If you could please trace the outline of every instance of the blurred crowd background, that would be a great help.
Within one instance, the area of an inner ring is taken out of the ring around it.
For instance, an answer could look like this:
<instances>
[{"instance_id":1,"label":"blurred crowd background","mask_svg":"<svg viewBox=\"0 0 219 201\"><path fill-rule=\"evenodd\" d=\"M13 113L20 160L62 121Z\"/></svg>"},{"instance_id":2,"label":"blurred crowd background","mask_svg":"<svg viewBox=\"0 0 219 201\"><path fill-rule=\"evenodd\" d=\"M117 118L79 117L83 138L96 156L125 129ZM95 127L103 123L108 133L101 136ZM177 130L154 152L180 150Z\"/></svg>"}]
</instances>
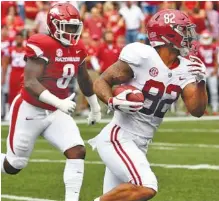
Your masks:
<instances>
[{"instance_id":1,"label":"blurred crowd background","mask_svg":"<svg viewBox=\"0 0 219 201\"><path fill-rule=\"evenodd\" d=\"M162 9L178 9L187 13L193 22L197 26L196 30L200 40L199 55L208 68L208 79L209 107L205 114L218 114L218 87L219 39L219 2L203 1L199 2L195 1L170 2L164 1L140 1L136 2L114 1L67 1L76 7L80 12L82 21L84 22L83 32L81 38L89 55L86 60L88 69L92 79L96 78L118 59L121 50L126 44L138 41L142 43L149 44L146 32L146 26L147 22L153 14ZM20 76L23 72L25 64L23 57L25 53L25 46L26 42L30 36L36 33L43 33L48 34L46 22L47 13L50 7L59 1L1 1L1 82L2 86L1 91L1 115L2 119L7 120L9 108L14 98L19 92L21 81ZM77 110L76 115L85 116L88 112L88 106L77 85L74 79L71 89L77 91ZM172 106L171 111L175 114L185 115L186 111L180 99L177 104ZM103 112L107 111L103 106Z\"/></svg>"}]
</instances>

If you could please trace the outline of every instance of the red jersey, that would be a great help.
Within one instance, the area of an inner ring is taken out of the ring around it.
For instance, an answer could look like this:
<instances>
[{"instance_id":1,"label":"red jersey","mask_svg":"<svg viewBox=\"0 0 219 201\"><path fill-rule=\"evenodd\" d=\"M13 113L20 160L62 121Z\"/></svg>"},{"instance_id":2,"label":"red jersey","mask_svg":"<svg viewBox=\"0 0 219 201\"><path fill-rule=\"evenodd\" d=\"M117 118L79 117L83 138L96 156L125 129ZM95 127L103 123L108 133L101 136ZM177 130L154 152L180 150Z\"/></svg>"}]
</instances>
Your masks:
<instances>
[{"instance_id":1,"label":"red jersey","mask_svg":"<svg viewBox=\"0 0 219 201\"><path fill-rule=\"evenodd\" d=\"M91 36L95 35L100 39L101 39L103 34L103 30L105 27L105 22L103 17L98 17L100 18L95 19L91 17L87 19L84 22L84 27L89 30Z\"/></svg>"},{"instance_id":2,"label":"red jersey","mask_svg":"<svg viewBox=\"0 0 219 201\"><path fill-rule=\"evenodd\" d=\"M97 57L101 66L101 73L103 72L110 66L118 60L120 52L120 48L114 45L110 45L104 44L98 49Z\"/></svg>"},{"instance_id":3,"label":"red jersey","mask_svg":"<svg viewBox=\"0 0 219 201\"><path fill-rule=\"evenodd\" d=\"M9 99L8 101L10 105L19 92L20 92L21 84L23 81L23 74L26 63L24 60L25 51L25 47L18 47L14 46L9 48L9 55L11 62L11 70L9 80Z\"/></svg>"},{"instance_id":4,"label":"red jersey","mask_svg":"<svg viewBox=\"0 0 219 201\"><path fill-rule=\"evenodd\" d=\"M213 67L216 65L214 64L216 57L216 46L212 44L213 45L200 45L198 51L198 56L204 63L206 67Z\"/></svg>"},{"instance_id":5,"label":"red jersey","mask_svg":"<svg viewBox=\"0 0 219 201\"><path fill-rule=\"evenodd\" d=\"M7 55L8 55L9 48L11 44L10 40L8 37L7 39L1 40L1 57Z\"/></svg>"},{"instance_id":6,"label":"red jersey","mask_svg":"<svg viewBox=\"0 0 219 201\"><path fill-rule=\"evenodd\" d=\"M84 47L82 43L78 43L77 45L73 46L69 46L67 47L62 45L61 43L50 36L43 34L35 34L28 39L27 44L25 59L33 57L38 58L44 59L47 64L44 71L43 75L40 79L40 83L53 94L62 99L67 98L69 93L69 87L68 89L69 84L74 76L77 75L78 69L83 62L86 56L86 52ZM33 105L44 109L53 110L57 110L52 106L44 103L40 101L35 97L28 92L23 86L21 94L24 100Z\"/></svg>"},{"instance_id":7,"label":"red jersey","mask_svg":"<svg viewBox=\"0 0 219 201\"><path fill-rule=\"evenodd\" d=\"M15 68L22 68L22 70L25 66L26 62L24 61L25 51L26 53L25 48L26 47L19 47L13 46L9 48L9 55L11 59L11 64L12 70Z\"/></svg>"}]
</instances>

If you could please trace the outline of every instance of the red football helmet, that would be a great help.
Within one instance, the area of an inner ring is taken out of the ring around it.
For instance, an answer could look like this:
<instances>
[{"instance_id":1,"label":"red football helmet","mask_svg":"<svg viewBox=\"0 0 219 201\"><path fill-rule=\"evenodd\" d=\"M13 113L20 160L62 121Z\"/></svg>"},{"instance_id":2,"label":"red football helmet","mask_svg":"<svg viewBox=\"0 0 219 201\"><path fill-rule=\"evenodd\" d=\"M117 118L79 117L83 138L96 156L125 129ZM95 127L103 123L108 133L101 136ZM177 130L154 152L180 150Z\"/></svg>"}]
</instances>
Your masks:
<instances>
[{"instance_id":1,"label":"red football helmet","mask_svg":"<svg viewBox=\"0 0 219 201\"><path fill-rule=\"evenodd\" d=\"M208 45L212 44L213 40L213 36L212 35L208 30L205 30L201 32L199 40L200 42L200 44L204 45Z\"/></svg>"},{"instance_id":2,"label":"red football helmet","mask_svg":"<svg viewBox=\"0 0 219 201\"><path fill-rule=\"evenodd\" d=\"M149 40L152 46L154 47L166 44L172 44L174 48L178 49L179 50L181 55L183 56L187 56L191 50L191 53L194 49L193 41L197 39L197 35L195 29L195 25L191 23L191 22L188 16L184 13L178 10L169 9L165 9L160 11L153 16L152 17L149 21L147 25L147 29Z\"/></svg>"},{"instance_id":3,"label":"red football helmet","mask_svg":"<svg viewBox=\"0 0 219 201\"><path fill-rule=\"evenodd\" d=\"M50 9L47 16L47 21L48 29L50 33L54 38L58 40L64 45L76 45L80 37L82 31L83 25L82 21L80 21L80 15L77 9L72 5L68 3L58 3L53 6Z\"/></svg>"}]
</instances>

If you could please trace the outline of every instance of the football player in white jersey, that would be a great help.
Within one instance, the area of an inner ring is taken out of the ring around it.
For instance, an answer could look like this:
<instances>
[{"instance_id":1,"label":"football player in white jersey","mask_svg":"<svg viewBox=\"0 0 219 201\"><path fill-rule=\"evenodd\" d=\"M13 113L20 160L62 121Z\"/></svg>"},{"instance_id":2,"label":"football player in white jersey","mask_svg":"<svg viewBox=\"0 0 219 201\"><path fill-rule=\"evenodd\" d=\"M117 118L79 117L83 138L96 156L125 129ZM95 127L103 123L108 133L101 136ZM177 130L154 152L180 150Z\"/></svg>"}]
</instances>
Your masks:
<instances>
[{"instance_id":1,"label":"football player in white jersey","mask_svg":"<svg viewBox=\"0 0 219 201\"><path fill-rule=\"evenodd\" d=\"M196 117L201 117L206 109L207 99L205 80L205 67L201 60L194 56L186 58L194 49L193 42L196 38L195 26L183 12L175 10L162 10L154 15L150 20L147 27L148 34L151 46L146 45L139 43L133 43L124 47L117 62L108 68L94 84L94 89L98 97L107 104L110 110L114 110L114 116L111 122L93 139L88 142L93 146L97 148L99 154L106 166L106 169L104 178L103 195L95 199L95 201L124 201L147 200L155 196L158 189L157 180L151 169L145 154L148 143L152 138L158 127L161 123L166 112L170 107L170 105L178 99L179 95L181 95L189 112ZM131 90L124 91L115 97L112 94L112 87L119 84L132 85L141 90L144 95L145 99L144 103L131 102L126 100L127 94L131 93Z\"/></svg>"}]
</instances>

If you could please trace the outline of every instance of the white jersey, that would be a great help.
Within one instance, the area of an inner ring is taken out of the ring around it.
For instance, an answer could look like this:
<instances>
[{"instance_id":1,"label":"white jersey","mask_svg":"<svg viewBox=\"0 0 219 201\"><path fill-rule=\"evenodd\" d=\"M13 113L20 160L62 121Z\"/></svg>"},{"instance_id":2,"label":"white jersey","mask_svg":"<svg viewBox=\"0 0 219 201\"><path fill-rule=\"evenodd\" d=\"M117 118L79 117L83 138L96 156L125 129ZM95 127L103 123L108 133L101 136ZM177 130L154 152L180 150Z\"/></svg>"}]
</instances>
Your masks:
<instances>
[{"instance_id":1,"label":"white jersey","mask_svg":"<svg viewBox=\"0 0 219 201\"><path fill-rule=\"evenodd\" d=\"M141 90L144 95L145 99L143 107L140 111L135 114L127 114L119 111L115 111L114 116L112 121L123 129L133 133L137 135L152 138L154 133L158 127L161 123L165 114L170 107L172 103L176 101L181 93L184 87L188 84L196 81L194 76L193 76L188 72L188 68L186 65L192 62L187 59L179 56L180 64L175 68L171 70L164 64L156 50L153 47L136 42L128 45L122 49L119 59L123 61L128 63L134 73L134 78L126 85L131 85Z\"/></svg>"}]
</instances>

